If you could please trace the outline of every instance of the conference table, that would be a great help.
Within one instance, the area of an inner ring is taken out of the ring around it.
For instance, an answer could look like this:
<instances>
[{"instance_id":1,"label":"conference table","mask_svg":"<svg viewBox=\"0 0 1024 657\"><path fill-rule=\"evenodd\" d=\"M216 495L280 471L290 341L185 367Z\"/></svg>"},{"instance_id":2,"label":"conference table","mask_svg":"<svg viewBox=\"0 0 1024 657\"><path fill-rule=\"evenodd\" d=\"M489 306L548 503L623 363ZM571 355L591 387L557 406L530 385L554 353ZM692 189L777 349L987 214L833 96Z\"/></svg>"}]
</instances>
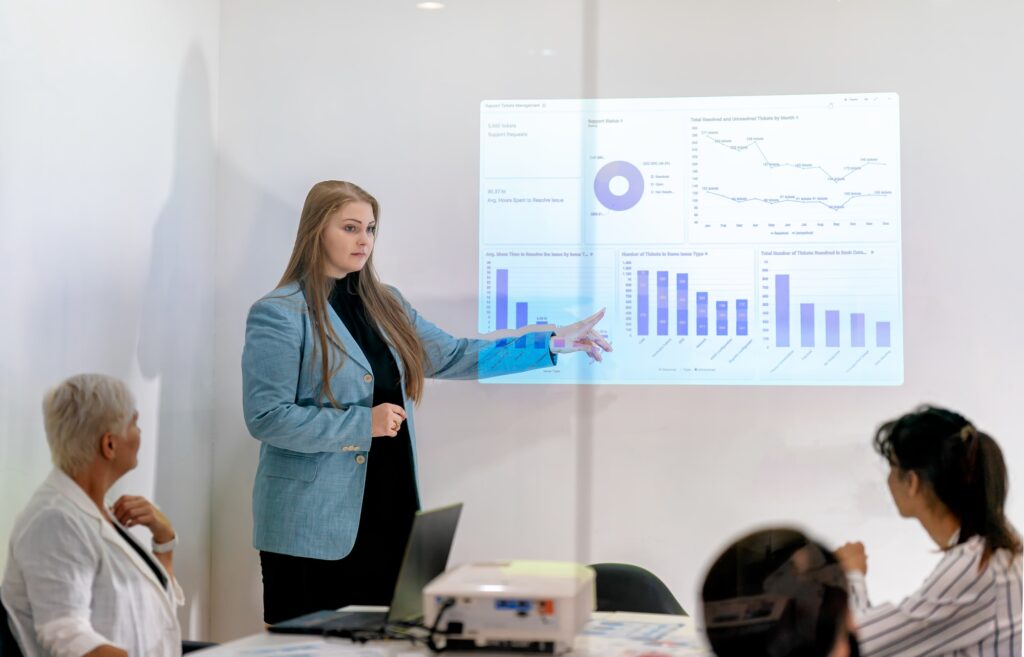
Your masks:
<instances>
[{"instance_id":1,"label":"conference table","mask_svg":"<svg viewBox=\"0 0 1024 657\"><path fill-rule=\"evenodd\" d=\"M595 612L584 630L576 637L572 651L563 654L569 657L713 657L693 618L683 616L614 612ZM206 657L430 657L432 652L422 644L404 640L375 641L364 643L355 643L346 639L310 635L276 634L263 632L190 654ZM538 654L467 650L452 650L445 653L452 657L474 657L485 654L489 656Z\"/></svg>"}]
</instances>

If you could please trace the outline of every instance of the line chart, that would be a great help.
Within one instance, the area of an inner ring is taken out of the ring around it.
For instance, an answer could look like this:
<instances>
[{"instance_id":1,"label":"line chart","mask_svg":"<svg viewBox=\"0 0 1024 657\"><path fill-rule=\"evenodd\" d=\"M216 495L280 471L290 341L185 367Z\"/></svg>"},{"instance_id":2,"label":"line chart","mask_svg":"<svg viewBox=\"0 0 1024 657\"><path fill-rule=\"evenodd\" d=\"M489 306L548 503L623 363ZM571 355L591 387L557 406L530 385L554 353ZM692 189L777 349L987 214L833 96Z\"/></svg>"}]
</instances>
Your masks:
<instances>
[{"instance_id":1,"label":"line chart","mask_svg":"<svg viewBox=\"0 0 1024 657\"><path fill-rule=\"evenodd\" d=\"M899 211L899 164L898 139L892 133L892 122L849 112L838 113L821 110L783 116L720 115L692 121L689 134L691 171L688 228L690 239L721 243L772 240L829 240L890 241L897 238Z\"/></svg>"},{"instance_id":2,"label":"line chart","mask_svg":"<svg viewBox=\"0 0 1024 657\"><path fill-rule=\"evenodd\" d=\"M847 172L842 175L836 175L831 173L821 165L803 162L780 162L771 160L761 147L761 138L750 138L746 144L739 145L733 144L728 139L718 139L708 134L704 134L706 138L717 144L734 151L741 152L754 148L762 157L764 166L771 168L792 168L800 170L816 170L822 172L830 182L840 182L845 180L852 174L872 166L885 166L884 162L879 162L877 158L862 158L860 165L847 165L842 168Z\"/></svg>"}]
</instances>

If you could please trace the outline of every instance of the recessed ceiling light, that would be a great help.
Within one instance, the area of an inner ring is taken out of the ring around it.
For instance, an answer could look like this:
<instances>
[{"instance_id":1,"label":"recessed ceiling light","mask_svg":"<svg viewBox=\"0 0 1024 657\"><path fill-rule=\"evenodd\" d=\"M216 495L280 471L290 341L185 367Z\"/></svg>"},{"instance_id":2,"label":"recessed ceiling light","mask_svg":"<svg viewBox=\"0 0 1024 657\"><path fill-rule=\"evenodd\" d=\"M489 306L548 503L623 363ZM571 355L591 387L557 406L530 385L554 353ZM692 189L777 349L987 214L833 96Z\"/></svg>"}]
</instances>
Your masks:
<instances>
[{"instance_id":1,"label":"recessed ceiling light","mask_svg":"<svg viewBox=\"0 0 1024 657\"><path fill-rule=\"evenodd\" d=\"M423 1L416 4L417 8L425 10L439 10L444 8L445 6L442 2L432 1Z\"/></svg>"}]
</instances>

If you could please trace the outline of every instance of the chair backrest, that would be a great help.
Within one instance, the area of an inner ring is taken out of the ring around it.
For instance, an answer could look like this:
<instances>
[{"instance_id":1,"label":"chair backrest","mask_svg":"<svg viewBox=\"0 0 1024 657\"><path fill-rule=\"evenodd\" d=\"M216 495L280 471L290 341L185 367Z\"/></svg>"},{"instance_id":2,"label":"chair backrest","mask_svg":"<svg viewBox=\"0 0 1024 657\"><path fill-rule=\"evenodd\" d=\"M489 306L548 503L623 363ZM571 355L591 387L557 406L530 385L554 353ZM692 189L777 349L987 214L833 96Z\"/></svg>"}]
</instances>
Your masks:
<instances>
[{"instance_id":1,"label":"chair backrest","mask_svg":"<svg viewBox=\"0 0 1024 657\"><path fill-rule=\"evenodd\" d=\"M8 621L8 615L6 609L0 601L0 657L23 657L19 647L10 629Z\"/></svg>"},{"instance_id":2,"label":"chair backrest","mask_svg":"<svg viewBox=\"0 0 1024 657\"><path fill-rule=\"evenodd\" d=\"M635 565L616 563L600 563L590 565L596 572L597 611L611 611L687 615L668 588L657 576L643 568Z\"/></svg>"}]
</instances>

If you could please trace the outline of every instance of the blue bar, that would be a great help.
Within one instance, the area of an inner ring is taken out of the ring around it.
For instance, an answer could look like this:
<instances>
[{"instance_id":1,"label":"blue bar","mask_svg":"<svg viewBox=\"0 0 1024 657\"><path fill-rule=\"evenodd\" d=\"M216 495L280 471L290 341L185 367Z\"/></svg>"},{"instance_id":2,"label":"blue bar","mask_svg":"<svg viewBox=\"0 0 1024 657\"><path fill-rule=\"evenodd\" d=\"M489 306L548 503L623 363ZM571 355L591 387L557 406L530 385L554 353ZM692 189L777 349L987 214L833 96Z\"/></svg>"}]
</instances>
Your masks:
<instances>
[{"instance_id":1,"label":"blue bar","mask_svg":"<svg viewBox=\"0 0 1024 657\"><path fill-rule=\"evenodd\" d=\"M789 306L789 275L777 274L775 278L775 321L776 347L788 347L790 343Z\"/></svg>"},{"instance_id":2,"label":"blue bar","mask_svg":"<svg viewBox=\"0 0 1024 657\"><path fill-rule=\"evenodd\" d=\"M676 280L677 296L677 335L688 335L688 273L677 274Z\"/></svg>"},{"instance_id":3,"label":"blue bar","mask_svg":"<svg viewBox=\"0 0 1024 657\"><path fill-rule=\"evenodd\" d=\"M723 336L728 334L728 301L716 301L716 335Z\"/></svg>"},{"instance_id":4,"label":"blue bar","mask_svg":"<svg viewBox=\"0 0 1024 657\"><path fill-rule=\"evenodd\" d=\"M528 325L528 302L516 302L516 328L521 328ZM526 336L522 336L516 339L515 346L517 348L524 348L526 345Z\"/></svg>"},{"instance_id":5,"label":"blue bar","mask_svg":"<svg viewBox=\"0 0 1024 657\"><path fill-rule=\"evenodd\" d=\"M649 331L648 298L648 286L649 272L645 270L639 270L637 273L637 332L639 336L647 336Z\"/></svg>"},{"instance_id":6,"label":"blue bar","mask_svg":"<svg viewBox=\"0 0 1024 657\"><path fill-rule=\"evenodd\" d=\"M502 330L508 327L508 269L498 269L496 272L496 303L495 326L496 330Z\"/></svg>"},{"instance_id":7,"label":"blue bar","mask_svg":"<svg viewBox=\"0 0 1024 657\"><path fill-rule=\"evenodd\" d=\"M890 322L876 322L876 343L877 347L887 348L891 346L891 327Z\"/></svg>"},{"instance_id":8,"label":"blue bar","mask_svg":"<svg viewBox=\"0 0 1024 657\"><path fill-rule=\"evenodd\" d=\"M800 303L801 323L801 347L815 347L814 324L814 304L804 303Z\"/></svg>"},{"instance_id":9,"label":"blue bar","mask_svg":"<svg viewBox=\"0 0 1024 657\"><path fill-rule=\"evenodd\" d=\"M748 336L748 300L744 299L736 299L736 336Z\"/></svg>"},{"instance_id":10,"label":"blue bar","mask_svg":"<svg viewBox=\"0 0 1024 657\"><path fill-rule=\"evenodd\" d=\"M657 271L657 335L668 335L668 271Z\"/></svg>"},{"instance_id":11,"label":"blue bar","mask_svg":"<svg viewBox=\"0 0 1024 657\"><path fill-rule=\"evenodd\" d=\"M862 313L853 313L851 316L851 347L865 347L865 315Z\"/></svg>"},{"instance_id":12,"label":"blue bar","mask_svg":"<svg viewBox=\"0 0 1024 657\"><path fill-rule=\"evenodd\" d=\"M708 292L696 292L696 323L697 321L696 335L700 336L704 336L708 335Z\"/></svg>"},{"instance_id":13,"label":"blue bar","mask_svg":"<svg viewBox=\"0 0 1024 657\"><path fill-rule=\"evenodd\" d=\"M827 310L825 313L826 335L826 347L840 347L840 312L836 310Z\"/></svg>"}]
</instances>

